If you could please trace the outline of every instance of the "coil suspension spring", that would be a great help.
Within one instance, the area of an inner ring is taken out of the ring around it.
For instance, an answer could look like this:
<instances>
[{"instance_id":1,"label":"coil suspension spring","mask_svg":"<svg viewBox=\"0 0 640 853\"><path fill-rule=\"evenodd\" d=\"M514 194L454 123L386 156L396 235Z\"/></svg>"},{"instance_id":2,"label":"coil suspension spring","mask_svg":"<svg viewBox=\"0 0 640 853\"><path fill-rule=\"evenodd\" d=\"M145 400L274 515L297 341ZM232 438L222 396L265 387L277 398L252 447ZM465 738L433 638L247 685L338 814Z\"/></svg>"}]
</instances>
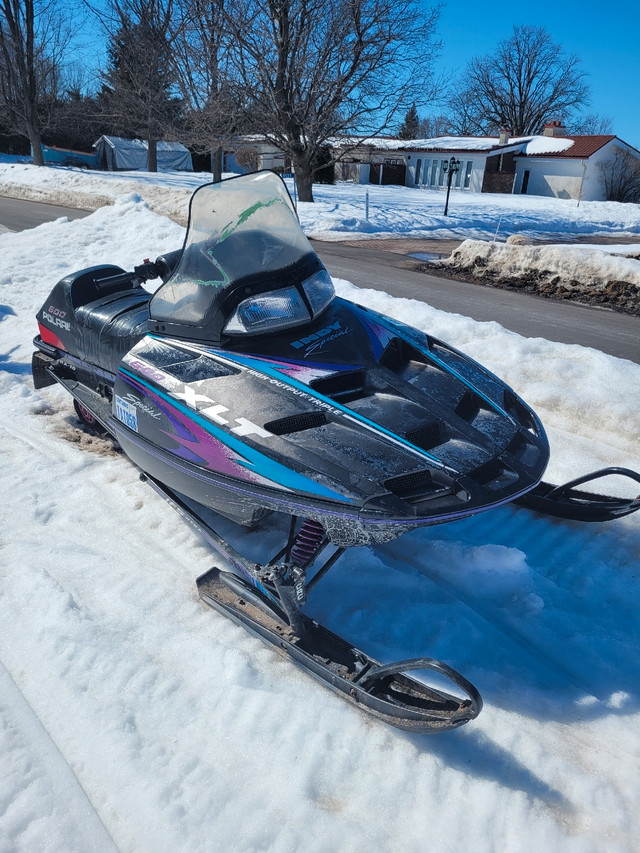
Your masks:
<instances>
[{"instance_id":1,"label":"coil suspension spring","mask_svg":"<svg viewBox=\"0 0 640 853\"><path fill-rule=\"evenodd\" d=\"M297 565L303 567L313 560L319 550L324 537L325 532L323 526L318 522L307 518L296 535L295 541L291 549L291 560Z\"/></svg>"}]
</instances>

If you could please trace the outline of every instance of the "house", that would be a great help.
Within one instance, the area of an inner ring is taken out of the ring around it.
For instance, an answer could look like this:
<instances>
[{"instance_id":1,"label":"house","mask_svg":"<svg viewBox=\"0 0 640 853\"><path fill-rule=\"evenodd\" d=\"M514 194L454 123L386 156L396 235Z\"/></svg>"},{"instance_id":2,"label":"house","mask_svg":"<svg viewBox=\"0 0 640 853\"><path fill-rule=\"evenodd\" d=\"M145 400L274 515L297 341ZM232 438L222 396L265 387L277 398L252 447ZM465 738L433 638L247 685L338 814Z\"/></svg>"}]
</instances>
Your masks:
<instances>
[{"instance_id":1,"label":"house","mask_svg":"<svg viewBox=\"0 0 640 853\"><path fill-rule=\"evenodd\" d=\"M626 154L640 162L640 152L613 135L566 135L564 127L557 121L546 124L543 137L533 137L516 157L516 170L514 184L514 192L518 193L574 199L605 200L606 196L602 171L607 169L619 152Z\"/></svg>"},{"instance_id":2,"label":"house","mask_svg":"<svg viewBox=\"0 0 640 853\"><path fill-rule=\"evenodd\" d=\"M238 174L266 169L281 173L288 170L289 162L283 153L270 142L260 135L246 135L237 137L226 144L223 153L222 171Z\"/></svg>"},{"instance_id":3,"label":"house","mask_svg":"<svg viewBox=\"0 0 640 853\"><path fill-rule=\"evenodd\" d=\"M445 191L449 183L448 164L453 156L460 165L451 178L451 190L484 193L519 193L571 199L606 200L603 171L621 152L637 161L640 169L640 152L613 135L567 135L560 121L547 123L542 134L512 138L506 129L495 137L449 136L416 140L401 140L395 137L342 137L331 140L330 148L340 157L334 168L335 179L354 181L358 183L391 184ZM240 172L267 168L280 172L290 170L290 162L273 144L259 136L237 137L229 148L225 148L223 171Z\"/></svg>"},{"instance_id":4,"label":"house","mask_svg":"<svg viewBox=\"0 0 640 853\"><path fill-rule=\"evenodd\" d=\"M561 123L556 121L547 124L542 135L511 138L506 130L496 137L451 136L420 140L371 139L354 146L352 140L338 141L334 144L345 149L343 165L338 164L339 178L386 184L385 176L395 176L390 182L433 189L447 189L448 175L444 165L453 157L459 162L459 169L452 175L451 190L458 191L504 193L518 193L576 199L606 200L603 172L620 152L637 160L640 167L640 152L613 135L567 135Z\"/></svg>"},{"instance_id":5,"label":"house","mask_svg":"<svg viewBox=\"0 0 640 853\"><path fill-rule=\"evenodd\" d=\"M128 170L136 170L143 171L147 169L148 145L147 140L127 139L120 137L103 135L92 145L96 151L97 163L97 168L107 171ZM177 142L157 141L157 165L159 171L185 170L189 171L193 170L191 155L187 148Z\"/></svg>"}]
</instances>

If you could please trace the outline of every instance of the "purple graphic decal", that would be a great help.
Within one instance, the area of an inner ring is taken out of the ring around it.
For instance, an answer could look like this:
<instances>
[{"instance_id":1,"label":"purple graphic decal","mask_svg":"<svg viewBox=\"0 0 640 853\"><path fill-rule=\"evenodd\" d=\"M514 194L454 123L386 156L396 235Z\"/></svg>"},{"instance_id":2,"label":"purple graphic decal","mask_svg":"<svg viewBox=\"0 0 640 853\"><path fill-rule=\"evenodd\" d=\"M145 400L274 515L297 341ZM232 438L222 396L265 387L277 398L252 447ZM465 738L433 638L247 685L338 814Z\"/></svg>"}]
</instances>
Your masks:
<instances>
[{"instance_id":1,"label":"purple graphic decal","mask_svg":"<svg viewBox=\"0 0 640 853\"><path fill-rule=\"evenodd\" d=\"M204 464L210 470L250 482L283 488L281 485L261 476L244 465L245 460L239 455L235 453L221 441L176 408L170 405L158 395L129 376L121 374L123 379L145 397L151 400L168 418L175 430L175 434L164 430L160 431L174 442L180 444L179 448L164 446L163 449L181 458L199 465Z\"/></svg>"},{"instance_id":2,"label":"purple graphic decal","mask_svg":"<svg viewBox=\"0 0 640 853\"><path fill-rule=\"evenodd\" d=\"M258 355L247 353L242 353L253 361L261 362L288 376L295 379L303 384L308 384L315 379L334 373L338 370L345 369L340 365L334 365L322 363L315 363L284 360L272 358L268 358ZM226 357L230 357L230 353L219 353ZM214 354L218 354L215 350L210 350Z\"/></svg>"},{"instance_id":3,"label":"purple graphic decal","mask_svg":"<svg viewBox=\"0 0 640 853\"><path fill-rule=\"evenodd\" d=\"M365 315L364 313L358 312L360 322L367 332L372 343L376 360L390 342L390 341L397 337L395 333Z\"/></svg>"}]
</instances>

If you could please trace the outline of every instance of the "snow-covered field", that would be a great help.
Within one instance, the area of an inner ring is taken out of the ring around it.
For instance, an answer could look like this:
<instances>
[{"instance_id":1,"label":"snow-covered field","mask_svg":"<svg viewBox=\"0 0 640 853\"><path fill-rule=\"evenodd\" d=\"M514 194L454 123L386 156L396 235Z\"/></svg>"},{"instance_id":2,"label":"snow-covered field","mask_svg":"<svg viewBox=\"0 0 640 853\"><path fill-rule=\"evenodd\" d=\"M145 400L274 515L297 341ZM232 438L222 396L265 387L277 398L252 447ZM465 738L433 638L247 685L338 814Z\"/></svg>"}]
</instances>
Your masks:
<instances>
[{"instance_id":1,"label":"snow-covered field","mask_svg":"<svg viewBox=\"0 0 640 853\"><path fill-rule=\"evenodd\" d=\"M18 166L35 186L44 177L63 188L70 175L86 193L119 198L81 221L58 220L28 232L0 235L0 445L2 453L0 555L0 847L1 851L220 851L294 853L301 851L415 851L637 853L640 848L640 667L640 520L636 516L598 526L549 521L511 506L465 521L411 533L384 547L355 549L323 581L307 608L315 617L385 661L427 654L444 659L476 683L486 704L479 719L458 731L432 737L405 735L362 716L231 623L199 605L193 580L215 561L205 547L111 446L78 432L69 399L57 387L34 391L29 377L35 314L58 277L93 263L114 262L126 268L179 245L184 230L146 202L164 192L163 176L101 177ZM548 479L561 480L609 463L640 469L640 366L584 348L522 338L499 327L337 282L340 292L454 343L502 376L535 407L548 429L553 451ZM584 202L566 228L639 233L616 209L604 223ZM300 210L303 222L336 221L345 187L320 189L318 211ZM389 189L380 188L381 219L402 222L404 208ZM242 546L257 556L271 550L273 533L242 533ZM550 201L542 200L532 230L548 226Z\"/></svg>"}]
</instances>

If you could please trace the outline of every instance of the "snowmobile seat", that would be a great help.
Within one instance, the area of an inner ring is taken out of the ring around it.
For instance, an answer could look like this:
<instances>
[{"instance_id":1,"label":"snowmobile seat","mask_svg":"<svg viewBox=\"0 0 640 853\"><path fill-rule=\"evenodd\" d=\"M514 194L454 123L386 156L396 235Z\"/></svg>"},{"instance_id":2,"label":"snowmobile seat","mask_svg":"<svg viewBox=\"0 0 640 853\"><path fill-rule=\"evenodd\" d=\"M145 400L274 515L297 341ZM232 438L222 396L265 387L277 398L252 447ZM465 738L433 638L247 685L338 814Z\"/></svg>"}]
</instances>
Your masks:
<instances>
[{"instance_id":1,"label":"snowmobile seat","mask_svg":"<svg viewBox=\"0 0 640 853\"><path fill-rule=\"evenodd\" d=\"M114 375L122 358L148 332L149 306L150 294L142 288L137 287L127 291L122 291L106 295L77 308L75 312L79 341L79 349L86 360L103 368Z\"/></svg>"}]
</instances>

